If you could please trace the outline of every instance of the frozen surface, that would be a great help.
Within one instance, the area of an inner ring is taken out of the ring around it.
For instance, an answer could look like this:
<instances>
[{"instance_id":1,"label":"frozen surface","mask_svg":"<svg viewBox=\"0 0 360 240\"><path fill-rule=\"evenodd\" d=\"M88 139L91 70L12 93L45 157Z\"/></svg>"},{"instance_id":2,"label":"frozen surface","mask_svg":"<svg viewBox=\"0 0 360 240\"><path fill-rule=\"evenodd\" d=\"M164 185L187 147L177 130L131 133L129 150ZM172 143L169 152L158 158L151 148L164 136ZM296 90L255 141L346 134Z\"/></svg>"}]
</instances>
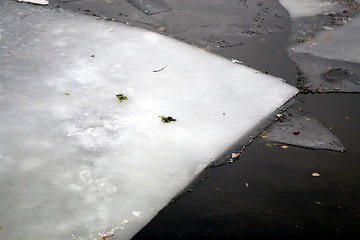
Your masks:
<instances>
[{"instance_id":1,"label":"frozen surface","mask_svg":"<svg viewBox=\"0 0 360 240\"><path fill-rule=\"evenodd\" d=\"M296 63L297 67L302 70L299 74L298 86L302 91L315 93L316 92L323 93L328 92L356 93L360 92L360 64L337 60L333 60L317 57L307 53L293 53L291 57Z\"/></svg>"},{"instance_id":2,"label":"frozen surface","mask_svg":"<svg viewBox=\"0 0 360 240\"><path fill-rule=\"evenodd\" d=\"M279 0L280 3L289 11L290 17L294 18L305 17L313 16L332 12L337 11L342 11L342 9L338 7L340 6L341 1L331 0L297 0Z\"/></svg>"},{"instance_id":3,"label":"frozen surface","mask_svg":"<svg viewBox=\"0 0 360 240\"><path fill-rule=\"evenodd\" d=\"M345 61L360 63L360 15L352 18L342 26L339 26L335 28L327 28L317 33L312 41L307 41L303 43L296 46L293 46L294 52L307 52L312 54L312 55L329 59L335 59Z\"/></svg>"},{"instance_id":4,"label":"frozen surface","mask_svg":"<svg viewBox=\"0 0 360 240\"><path fill-rule=\"evenodd\" d=\"M306 114L299 112L290 111L285 113L288 114L272 125L267 129L265 134L266 140L270 140L286 144L298 146L313 149L321 149L337 151L341 152L345 151L345 148L337 137L327 128L312 117Z\"/></svg>"},{"instance_id":5,"label":"frozen surface","mask_svg":"<svg viewBox=\"0 0 360 240\"><path fill-rule=\"evenodd\" d=\"M0 239L14 240L71 239L99 239L99 232L102 237L114 235L113 239L129 239L149 221L205 167L225 150L295 94L297 90L279 79L238 64L161 35L117 23L66 11L10 1L0 1L0 116L2 123L0 127ZM159 116L170 116L178 121L163 124ZM124 94L128 99L121 101L117 98L116 94Z\"/></svg>"}]
</instances>

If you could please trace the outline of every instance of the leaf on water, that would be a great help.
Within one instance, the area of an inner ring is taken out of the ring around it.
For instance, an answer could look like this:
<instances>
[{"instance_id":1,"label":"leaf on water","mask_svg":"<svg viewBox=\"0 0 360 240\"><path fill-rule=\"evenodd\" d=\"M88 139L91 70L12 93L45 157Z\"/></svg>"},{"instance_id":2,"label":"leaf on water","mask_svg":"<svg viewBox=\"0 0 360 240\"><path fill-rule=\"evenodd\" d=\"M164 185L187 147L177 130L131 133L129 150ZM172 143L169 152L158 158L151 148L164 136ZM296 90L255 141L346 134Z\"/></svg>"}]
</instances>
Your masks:
<instances>
[{"instance_id":1,"label":"leaf on water","mask_svg":"<svg viewBox=\"0 0 360 240\"><path fill-rule=\"evenodd\" d=\"M289 147L285 145L284 145L280 147L283 149L287 149Z\"/></svg>"},{"instance_id":2,"label":"leaf on water","mask_svg":"<svg viewBox=\"0 0 360 240\"><path fill-rule=\"evenodd\" d=\"M113 0L103 0L104 2L109 3L113 3Z\"/></svg>"},{"instance_id":3,"label":"leaf on water","mask_svg":"<svg viewBox=\"0 0 360 240\"><path fill-rule=\"evenodd\" d=\"M170 122L177 121L177 120L169 116L167 117L163 116L159 116L164 123L169 123Z\"/></svg>"},{"instance_id":4,"label":"leaf on water","mask_svg":"<svg viewBox=\"0 0 360 240\"><path fill-rule=\"evenodd\" d=\"M321 175L319 173L315 172L311 174L313 175L311 176L315 177L319 177Z\"/></svg>"},{"instance_id":5,"label":"leaf on water","mask_svg":"<svg viewBox=\"0 0 360 240\"><path fill-rule=\"evenodd\" d=\"M121 94L117 94L116 97L121 101L129 99L125 96L126 95Z\"/></svg>"},{"instance_id":6,"label":"leaf on water","mask_svg":"<svg viewBox=\"0 0 360 240\"><path fill-rule=\"evenodd\" d=\"M67 93L63 94L66 95L67 95L67 96L71 94Z\"/></svg>"},{"instance_id":7,"label":"leaf on water","mask_svg":"<svg viewBox=\"0 0 360 240\"><path fill-rule=\"evenodd\" d=\"M2 227L0 227L0 232L2 229Z\"/></svg>"},{"instance_id":8,"label":"leaf on water","mask_svg":"<svg viewBox=\"0 0 360 240\"><path fill-rule=\"evenodd\" d=\"M295 135L299 135L300 133L300 131L297 131L292 133Z\"/></svg>"},{"instance_id":9,"label":"leaf on water","mask_svg":"<svg viewBox=\"0 0 360 240\"><path fill-rule=\"evenodd\" d=\"M269 148L273 147L273 145L269 143L265 143L266 148L267 147L271 147Z\"/></svg>"}]
</instances>

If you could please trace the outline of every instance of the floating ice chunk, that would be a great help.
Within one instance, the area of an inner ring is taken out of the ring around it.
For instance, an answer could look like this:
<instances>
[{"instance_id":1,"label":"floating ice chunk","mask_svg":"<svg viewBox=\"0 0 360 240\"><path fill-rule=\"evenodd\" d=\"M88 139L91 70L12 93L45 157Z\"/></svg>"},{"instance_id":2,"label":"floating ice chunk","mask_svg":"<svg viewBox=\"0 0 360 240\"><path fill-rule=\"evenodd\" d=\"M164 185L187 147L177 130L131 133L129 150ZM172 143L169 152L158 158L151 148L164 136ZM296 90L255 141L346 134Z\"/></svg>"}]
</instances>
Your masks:
<instances>
[{"instance_id":1,"label":"floating ice chunk","mask_svg":"<svg viewBox=\"0 0 360 240\"><path fill-rule=\"evenodd\" d=\"M314 16L319 14L323 14L331 12L337 10L337 11L342 10L338 5L339 3L335 1L323 0L301 0L303 1L295 0L279 0L279 1L283 6L283 7L287 9L289 13L291 18L295 18L304 17Z\"/></svg>"},{"instance_id":2,"label":"floating ice chunk","mask_svg":"<svg viewBox=\"0 0 360 240\"><path fill-rule=\"evenodd\" d=\"M114 22L101 20L71 12L9 1L0 1L0 14L1 43L0 52L0 157L0 205L1 239L35 240L56 239L91 239L113 235L113 239L129 239L149 221L200 172L217 157L295 94L297 89L276 78L161 35ZM177 120L164 123L159 116L171 117ZM128 98L119 102L118 94L122 94Z\"/></svg>"},{"instance_id":3,"label":"floating ice chunk","mask_svg":"<svg viewBox=\"0 0 360 240\"><path fill-rule=\"evenodd\" d=\"M286 144L298 146L313 149L322 149L343 152L346 150L338 138L327 128L325 127L315 119L308 115L302 113L291 111L291 115L278 121L269 127L266 132L266 140L270 140Z\"/></svg>"},{"instance_id":4,"label":"floating ice chunk","mask_svg":"<svg viewBox=\"0 0 360 240\"><path fill-rule=\"evenodd\" d=\"M331 30L323 30L317 33L313 41L307 41L292 47L294 50L294 52L299 52L310 53L315 56L330 59L334 59L351 62L360 63L360 20L360 16L356 16L350 20L342 26L337 27Z\"/></svg>"}]
</instances>

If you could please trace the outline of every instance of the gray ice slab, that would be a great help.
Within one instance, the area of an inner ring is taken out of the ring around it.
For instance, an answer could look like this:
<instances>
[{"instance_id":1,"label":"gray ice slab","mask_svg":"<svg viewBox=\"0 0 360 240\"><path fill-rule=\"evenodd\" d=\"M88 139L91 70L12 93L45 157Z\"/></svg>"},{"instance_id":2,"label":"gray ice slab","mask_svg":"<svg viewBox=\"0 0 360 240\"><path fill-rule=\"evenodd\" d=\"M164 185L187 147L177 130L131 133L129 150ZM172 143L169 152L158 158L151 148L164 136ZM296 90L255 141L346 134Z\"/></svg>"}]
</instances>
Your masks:
<instances>
[{"instance_id":1,"label":"gray ice slab","mask_svg":"<svg viewBox=\"0 0 360 240\"><path fill-rule=\"evenodd\" d=\"M127 0L129 3L133 5L137 8L145 13L150 15L159 13L169 11L171 10L163 0Z\"/></svg>"},{"instance_id":2,"label":"gray ice slab","mask_svg":"<svg viewBox=\"0 0 360 240\"><path fill-rule=\"evenodd\" d=\"M331 92L350 93L360 93L360 64L342 61L333 60L317 57L307 53L294 53L291 57L296 64L299 70L298 83L298 88L304 92L319 93Z\"/></svg>"},{"instance_id":3,"label":"gray ice slab","mask_svg":"<svg viewBox=\"0 0 360 240\"><path fill-rule=\"evenodd\" d=\"M285 116L281 118L267 129L263 136L266 136L265 140L269 140L285 144L297 146L312 149L319 149L336 151L343 152L345 151L345 148L337 137L327 128L309 115L300 113L293 113L286 116L289 113L285 113Z\"/></svg>"},{"instance_id":4,"label":"gray ice slab","mask_svg":"<svg viewBox=\"0 0 360 240\"><path fill-rule=\"evenodd\" d=\"M316 56L330 59L346 61L360 63L360 16L357 16L350 19L346 22L344 22L342 26L338 26L334 28L328 28L322 29L316 33L314 38L309 41L305 41L301 43L294 46L290 47L291 51L295 52L299 52L310 53Z\"/></svg>"}]
</instances>

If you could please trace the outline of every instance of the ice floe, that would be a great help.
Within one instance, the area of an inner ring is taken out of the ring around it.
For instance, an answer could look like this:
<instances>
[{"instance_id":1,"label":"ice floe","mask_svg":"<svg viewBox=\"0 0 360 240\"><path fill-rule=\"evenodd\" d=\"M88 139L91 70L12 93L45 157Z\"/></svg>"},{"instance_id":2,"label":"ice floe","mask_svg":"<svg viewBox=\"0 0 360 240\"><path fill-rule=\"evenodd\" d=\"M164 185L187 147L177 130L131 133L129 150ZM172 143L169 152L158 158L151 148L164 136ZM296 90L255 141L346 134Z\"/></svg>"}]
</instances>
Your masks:
<instances>
[{"instance_id":1,"label":"ice floe","mask_svg":"<svg viewBox=\"0 0 360 240\"><path fill-rule=\"evenodd\" d=\"M309 115L300 111L295 111L293 110L285 112L279 120L268 128L263 134L263 139L290 145L298 146L311 149L320 149L344 152L345 148L337 137L327 128L315 119Z\"/></svg>"},{"instance_id":2,"label":"ice floe","mask_svg":"<svg viewBox=\"0 0 360 240\"><path fill-rule=\"evenodd\" d=\"M0 221L1 227L0 238L9 240L72 239L95 239L111 237L115 239L129 239L149 221L201 171L228 148L266 118L297 93L297 89L276 78L164 36L118 23L59 9L5 1L0 1L0 116L2 123L0 127ZM171 117L174 121L163 122Z\"/></svg>"}]
</instances>

